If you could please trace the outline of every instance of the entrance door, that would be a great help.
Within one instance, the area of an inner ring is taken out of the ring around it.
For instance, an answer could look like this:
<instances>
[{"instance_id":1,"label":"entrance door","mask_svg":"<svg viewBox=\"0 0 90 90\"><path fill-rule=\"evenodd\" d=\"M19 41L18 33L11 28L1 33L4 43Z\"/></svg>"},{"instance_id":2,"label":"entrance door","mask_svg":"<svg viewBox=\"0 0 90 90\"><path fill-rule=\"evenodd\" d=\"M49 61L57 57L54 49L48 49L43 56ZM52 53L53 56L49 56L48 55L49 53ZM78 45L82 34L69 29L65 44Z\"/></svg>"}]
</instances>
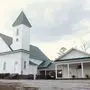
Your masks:
<instances>
[{"instance_id":1,"label":"entrance door","mask_svg":"<svg viewBox=\"0 0 90 90\"><path fill-rule=\"evenodd\" d=\"M18 73L18 63L17 60L14 64L14 73Z\"/></svg>"},{"instance_id":2,"label":"entrance door","mask_svg":"<svg viewBox=\"0 0 90 90\"><path fill-rule=\"evenodd\" d=\"M58 70L57 72L57 76L58 78L62 78L62 70Z\"/></svg>"},{"instance_id":3,"label":"entrance door","mask_svg":"<svg viewBox=\"0 0 90 90\"><path fill-rule=\"evenodd\" d=\"M82 76L82 74L81 69L77 69L77 78L81 78Z\"/></svg>"}]
</instances>

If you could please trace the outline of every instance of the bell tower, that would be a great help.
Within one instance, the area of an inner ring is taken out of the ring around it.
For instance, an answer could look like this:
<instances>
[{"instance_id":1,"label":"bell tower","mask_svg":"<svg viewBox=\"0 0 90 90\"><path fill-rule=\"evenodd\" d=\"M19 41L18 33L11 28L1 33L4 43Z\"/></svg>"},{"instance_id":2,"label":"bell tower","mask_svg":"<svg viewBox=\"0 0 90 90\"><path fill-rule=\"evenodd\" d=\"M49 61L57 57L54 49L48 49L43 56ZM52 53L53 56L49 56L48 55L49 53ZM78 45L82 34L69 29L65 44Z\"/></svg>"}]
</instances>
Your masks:
<instances>
[{"instance_id":1,"label":"bell tower","mask_svg":"<svg viewBox=\"0 0 90 90\"><path fill-rule=\"evenodd\" d=\"M23 49L24 50L28 50L29 52L30 42L30 28L32 27L28 20L23 11L22 11L16 20L13 24L12 27L13 25L13 44L11 46L13 50Z\"/></svg>"}]
</instances>

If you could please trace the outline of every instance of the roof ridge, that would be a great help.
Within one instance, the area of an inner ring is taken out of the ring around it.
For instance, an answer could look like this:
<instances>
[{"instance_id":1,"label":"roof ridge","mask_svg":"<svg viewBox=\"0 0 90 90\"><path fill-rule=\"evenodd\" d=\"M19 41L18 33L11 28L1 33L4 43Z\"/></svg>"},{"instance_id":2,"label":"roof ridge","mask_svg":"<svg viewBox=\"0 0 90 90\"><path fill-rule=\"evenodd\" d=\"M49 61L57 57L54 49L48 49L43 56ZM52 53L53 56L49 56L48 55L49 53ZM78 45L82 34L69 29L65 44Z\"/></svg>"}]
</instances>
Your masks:
<instances>
[{"instance_id":1,"label":"roof ridge","mask_svg":"<svg viewBox=\"0 0 90 90\"><path fill-rule=\"evenodd\" d=\"M74 58L66 59L56 60L53 62L61 61L65 61L70 60L68 61L73 60L84 59L89 59L90 57L81 57L79 58Z\"/></svg>"},{"instance_id":2,"label":"roof ridge","mask_svg":"<svg viewBox=\"0 0 90 90\"><path fill-rule=\"evenodd\" d=\"M75 48L72 48L70 49L62 55L56 59L64 58L63 57L73 50L75 50L85 54L90 55L90 54L83 51Z\"/></svg>"}]
</instances>

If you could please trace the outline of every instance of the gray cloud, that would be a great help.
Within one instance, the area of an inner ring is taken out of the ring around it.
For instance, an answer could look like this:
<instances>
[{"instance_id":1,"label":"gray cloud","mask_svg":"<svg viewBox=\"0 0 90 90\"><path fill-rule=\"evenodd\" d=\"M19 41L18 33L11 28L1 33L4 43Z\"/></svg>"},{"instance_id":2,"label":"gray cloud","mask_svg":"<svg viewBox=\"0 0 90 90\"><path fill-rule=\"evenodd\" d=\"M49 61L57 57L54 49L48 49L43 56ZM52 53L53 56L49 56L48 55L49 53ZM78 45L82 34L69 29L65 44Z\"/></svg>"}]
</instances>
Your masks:
<instances>
[{"instance_id":1,"label":"gray cloud","mask_svg":"<svg viewBox=\"0 0 90 90\"><path fill-rule=\"evenodd\" d=\"M85 0L72 0L72 1L66 4L62 5L62 7L58 6L61 4L59 3L44 3L46 4L37 3L33 5L28 5L27 10L28 11L30 12L30 17L29 17L31 21L33 28L32 26L31 36L31 40L32 42L37 41L54 41L58 40L65 35L68 35L73 34L79 30L73 28L75 24L79 23L82 20L86 19L90 19L90 11L86 11L84 10L84 6ZM48 10L48 12L45 11Z\"/></svg>"}]
</instances>

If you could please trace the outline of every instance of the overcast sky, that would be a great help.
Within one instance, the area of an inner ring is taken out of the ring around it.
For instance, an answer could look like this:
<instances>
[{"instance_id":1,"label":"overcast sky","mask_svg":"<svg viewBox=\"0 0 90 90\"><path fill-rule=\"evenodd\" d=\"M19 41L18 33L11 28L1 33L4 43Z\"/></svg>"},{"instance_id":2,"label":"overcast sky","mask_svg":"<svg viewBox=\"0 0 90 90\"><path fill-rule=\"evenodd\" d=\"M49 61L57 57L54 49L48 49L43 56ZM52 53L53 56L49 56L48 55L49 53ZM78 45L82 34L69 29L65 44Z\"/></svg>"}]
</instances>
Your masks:
<instances>
[{"instance_id":1,"label":"overcast sky","mask_svg":"<svg viewBox=\"0 0 90 90\"><path fill-rule=\"evenodd\" d=\"M12 26L13 23L22 10L24 11L27 17L32 25L31 31L30 36L31 34L30 40L31 38L31 44L32 44L39 47L50 59L54 60L58 55L57 52L58 54L59 49L63 46L69 49L73 47L79 49L81 49L82 41L88 42L87 43L88 51L86 52L90 52L90 31L90 0L6 0L8 1L4 0L0 2L0 32L8 35L12 36L13 29Z\"/></svg>"}]
</instances>

